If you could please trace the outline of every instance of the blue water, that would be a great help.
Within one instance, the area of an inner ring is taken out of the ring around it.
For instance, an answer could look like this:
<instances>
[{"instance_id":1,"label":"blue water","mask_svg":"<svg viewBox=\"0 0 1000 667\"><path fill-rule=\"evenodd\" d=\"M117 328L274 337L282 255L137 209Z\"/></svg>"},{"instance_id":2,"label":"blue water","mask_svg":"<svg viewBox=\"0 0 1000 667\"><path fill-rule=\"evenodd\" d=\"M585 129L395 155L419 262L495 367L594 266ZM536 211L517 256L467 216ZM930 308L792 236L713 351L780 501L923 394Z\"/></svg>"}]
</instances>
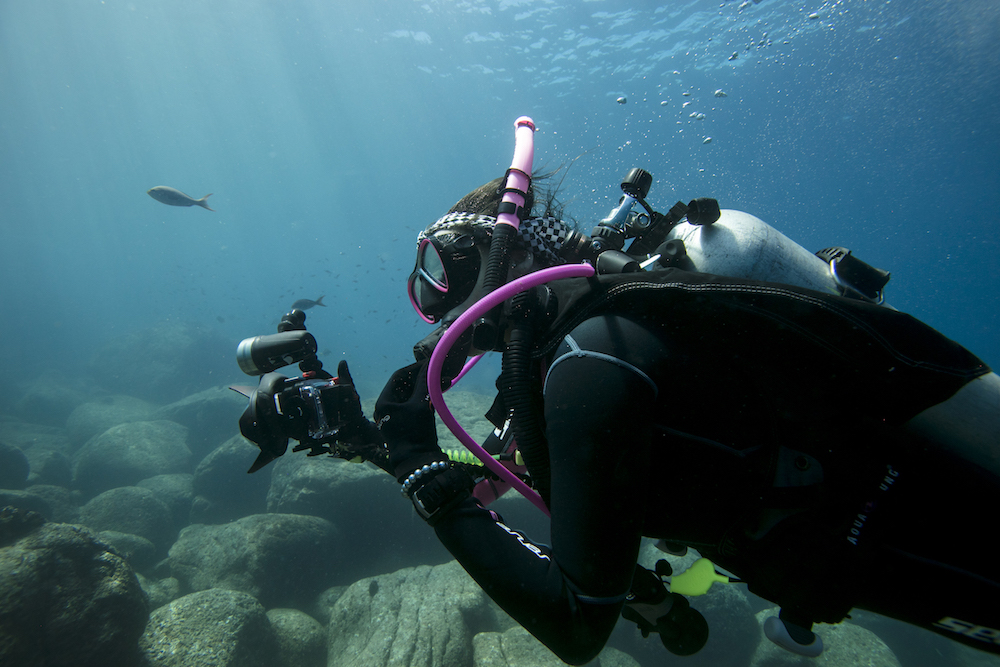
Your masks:
<instances>
[{"instance_id":1,"label":"blue water","mask_svg":"<svg viewBox=\"0 0 1000 667\"><path fill-rule=\"evenodd\" d=\"M536 166L558 166L582 154L562 184L569 212L586 228L612 208L622 174L635 165L653 172L652 205L663 211L676 201L705 195L763 218L810 249L843 244L870 263L893 272L887 298L995 364L1000 363L1000 230L1000 7L992 0L791 2L545 3L513 0L329 2L55 0L0 3L0 272L0 346L9 372L29 374L40 368L72 369L108 339L164 321L197 321L217 328L233 340L270 331L294 299L325 295L329 307L312 309L308 324L331 361L344 356L373 387L410 358L410 345L428 332L406 301L404 282L412 266L415 234L467 191L502 173L512 155L514 118L527 113L538 123ZM154 185L171 185L197 198L207 193L215 211L164 206L144 194Z\"/></svg>"},{"instance_id":2,"label":"blue water","mask_svg":"<svg viewBox=\"0 0 1000 667\"><path fill-rule=\"evenodd\" d=\"M641 166L656 177L648 201L661 212L677 201L706 196L761 217L810 250L844 244L869 263L893 272L886 298L993 363L1000 366L1000 8L996 0L784 1L543 2L527 0L383 0L368 3L324 0L6 1L0 5L0 352L6 377L0 388L0 414L39 371L54 369L84 378L89 358L110 340L166 322L202 322L233 341L271 331L295 299L323 296L329 307L311 309L308 322L329 368L347 357L367 399L391 371L409 362L411 345L429 332L405 297L405 278L412 269L416 234L468 191L503 173L512 155L514 118L527 114L537 122L536 166L552 168L574 160L559 195L585 230L611 210L626 170ZM158 184L209 198L214 211L163 206L145 193ZM468 379L490 386L492 374ZM232 381L245 382L234 362Z\"/></svg>"}]
</instances>

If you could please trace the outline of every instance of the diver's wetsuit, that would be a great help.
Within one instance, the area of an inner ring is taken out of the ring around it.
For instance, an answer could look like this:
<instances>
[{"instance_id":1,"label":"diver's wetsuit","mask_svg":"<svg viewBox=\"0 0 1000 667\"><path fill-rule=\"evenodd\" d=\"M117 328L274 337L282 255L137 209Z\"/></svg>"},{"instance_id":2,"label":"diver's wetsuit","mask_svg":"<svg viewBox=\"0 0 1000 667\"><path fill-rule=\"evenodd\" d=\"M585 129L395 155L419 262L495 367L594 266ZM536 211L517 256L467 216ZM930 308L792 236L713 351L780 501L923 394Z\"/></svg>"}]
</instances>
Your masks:
<instances>
[{"instance_id":1,"label":"diver's wetsuit","mask_svg":"<svg viewBox=\"0 0 1000 667\"><path fill-rule=\"evenodd\" d=\"M945 400L960 387L989 371L981 362L955 368L914 358L910 340L952 343L907 316L896 313L890 327L864 332L857 355L830 331L812 330L773 311L755 322L754 317L713 319L704 302L696 305L707 318L696 327L633 308L627 315L603 314L579 323L548 358L544 411L551 466L551 547L533 544L469 498L435 526L440 540L493 599L564 661L579 664L595 657L616 623L631 582L642 535L691 546L749 583L750 589L806 621L838 622L854 606L914 623L982 649L1000 652L1000 590L993 555L977 536L994 530L993 511L1000 493L1000 470L980 468L904 433L901 425L925 408Z\"/></svg>"}]
</instances>

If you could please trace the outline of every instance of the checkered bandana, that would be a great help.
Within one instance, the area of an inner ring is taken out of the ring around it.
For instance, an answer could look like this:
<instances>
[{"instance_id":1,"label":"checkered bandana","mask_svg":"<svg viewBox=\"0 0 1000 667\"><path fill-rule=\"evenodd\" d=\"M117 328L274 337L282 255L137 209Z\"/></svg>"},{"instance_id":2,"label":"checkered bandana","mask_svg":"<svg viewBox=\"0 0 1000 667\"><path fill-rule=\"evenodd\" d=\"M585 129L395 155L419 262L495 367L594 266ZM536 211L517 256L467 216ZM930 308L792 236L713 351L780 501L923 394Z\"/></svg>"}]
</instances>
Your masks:
<instances>
[{"instance_id":1,"label":"checkered bandana","mask_svg":"<svg viewBox=\"0 0 1000 667\"><path fill-rule=\"evenodd\" d=\"M519 224L516 241L517 247L527 250L537 257L543 258L551 266L565 263L558 255L571 230L565 223L553 217L526 219ZM496 217L464 212L456 212L445 215L419 234L417 240L418 244L424 239L442 230L462 231L470 229L477 230L491 237L493 229L497 222Z\"/></svg>"}]
</instances>

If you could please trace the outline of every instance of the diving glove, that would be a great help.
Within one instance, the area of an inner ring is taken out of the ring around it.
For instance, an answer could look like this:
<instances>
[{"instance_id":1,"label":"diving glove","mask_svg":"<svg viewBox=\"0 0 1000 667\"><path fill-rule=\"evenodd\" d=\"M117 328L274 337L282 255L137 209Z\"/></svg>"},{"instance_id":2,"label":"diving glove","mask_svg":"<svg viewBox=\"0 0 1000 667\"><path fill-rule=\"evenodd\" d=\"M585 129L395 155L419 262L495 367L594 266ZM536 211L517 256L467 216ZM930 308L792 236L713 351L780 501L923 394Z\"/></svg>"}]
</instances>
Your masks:
<instances>
[{"instance_id":1,"label":"diving glove","mask_svg":"<svg viewBox=\"0 0 1000 667\"><path fill-rule=\"evenodd\" d=\"M637 565L622 613L624 618L637 624L644 638L652 632L658 633L665 648L675 655L684 656L692 655L701 650L707 641L709 629L704 617L696 610L691 608L686 598L678 594L669 592L659 575ZM661 560L657 565L657 572L665 571L669 576L669 564Z\"/></svg>"},{"instance_id":2,"label":"diving glove","mask_svg":"<svg viewBox=\"0 0 1000 667\"><path fill-rule=\"evenodd\" d=\"M401 484L409 475L423 466L434 462L448 460L438 445L434 413L429 398L427 383L428 361L412 364L396 371L390 378L377 401L374 415L376 423L389 450L389 462L394 475Z\"/></svg>"},{"instance_id":3,"label":"diving glove","mask_svg":"<svg viewBox=\"0 0 1000 667\"><path fill-rule=\"evenodd\" d=\"M381 434L375 424L364 416L358 394L354 391L350 406L341 410L341 424L337 432L337 441L329 446L330 455L353 462L369 461L388 472L393 472L389 466L388 454ZM346 360L341 360L338 365L338 383L355 386Z\"/></svg>"}]
</instances>

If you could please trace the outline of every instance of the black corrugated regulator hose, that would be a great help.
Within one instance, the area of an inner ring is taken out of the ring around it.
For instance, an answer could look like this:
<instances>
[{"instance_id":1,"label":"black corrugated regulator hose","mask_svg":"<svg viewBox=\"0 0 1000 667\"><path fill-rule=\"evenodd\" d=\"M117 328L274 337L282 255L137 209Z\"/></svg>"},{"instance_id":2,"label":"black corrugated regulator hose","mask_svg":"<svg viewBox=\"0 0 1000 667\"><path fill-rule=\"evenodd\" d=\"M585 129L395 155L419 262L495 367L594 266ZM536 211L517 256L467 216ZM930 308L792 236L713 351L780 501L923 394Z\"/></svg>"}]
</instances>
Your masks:
<instances>
[{"instance_id":1,"label":"black corrugated regulator hose","mask_svg":"<svg viewBox=\"0 0 1000 667\"><path fill-rule=\"evenodd\" d=\"M503 356L503 388L505 401L513 413L513 426L518 447L532 480L532 484L548 507L550 503L550 466L548 446L544 433L544 417L542 413L542 400L538 383L540 379L534 374L531 356L534 335L532 322L523 306L534 297L530 292L517 295L514 299L514 312L522 311L523 315L513 322L509 342Z\"/></svg>"}]
</instances>

